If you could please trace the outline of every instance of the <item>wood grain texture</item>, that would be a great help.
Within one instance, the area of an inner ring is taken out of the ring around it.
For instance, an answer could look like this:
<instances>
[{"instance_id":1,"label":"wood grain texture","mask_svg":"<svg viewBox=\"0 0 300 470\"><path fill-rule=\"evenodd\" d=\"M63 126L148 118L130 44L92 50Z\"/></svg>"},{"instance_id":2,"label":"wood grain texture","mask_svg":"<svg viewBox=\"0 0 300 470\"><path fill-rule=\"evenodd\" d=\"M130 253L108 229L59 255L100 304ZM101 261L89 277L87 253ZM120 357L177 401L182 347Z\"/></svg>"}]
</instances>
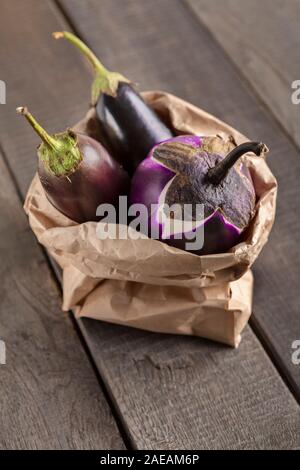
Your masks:
<instances>
[{"instance_id":1,"label":"wood grain texture","mask_svg":"<svg viewBox=\"0 0 300 470\"><path fill-rule=\"evenodd\" d=\"M232 65L212 39L210 34L180 2L165 0L159 4L156 0L145 2L132 1L120 2L96 1L90 0L84 3L74 0L67 0L62 3L80 33L93 47L105 63L127 75L147 88L162 88L174 93L217 115L253 139L265 141L270 148L269 164L277 177L279 186L277 217L270 241L255 266L255 288L253 321L297 395L300 399L300 368L291 363L291 343L300 336L299 294L298 289L300 274L300 251L297 246L300 235L299 181L300 169L299 152L261 105L250 93ZM120 40L124 36L124 47L120 47ZM102 35L108 41L101 41Z\"/></svg>"},{"instance_id":2,"label":"wood grain texture","mask_svg":"<svg viewBox=\"0 0 300 470\"><path fill-rule=\"evenodd\" d=\"M286 2L279 0L246 0L242 2L237 0L214 0L207 2L203 0L185 0L195 14L222 46L243 75L271 110L298 146L300 142L300 105L293 105L291 101L291 82L299 77L299 57L300 42L299 31L300 3L294 0ZM299 206L300 192L299 184L300 172L300 161L299 154L287 141L277 125L269 117L267 126L264 121L259 134L261 139L267 139L271 149L269 162L278 179L279 188L277 218L271 241L256 266L255 271L255 288L253 325L264 341L284 372L300 400L300 368L291 363L291 343L300 336L300 301L298 288L300 279L300 251L298 245L300 234L300 210ZM249 123L244 133L252 135L253 121ZM247 104L243 102L242 114L247 108Z\"/></svg>"},{"instance_id":3,"label":"wood grain texture","mask_svg":"<svg viewBox=\"0 0 300 470\"><path fill-rule=\"evenodd\" d=\"M0 365L0 449L67 449L124 448L123 444L110 410L68 315L64 314L60 311L60 297L55 281L51 278L46 261L31 232L0 153L0 255L1 259L0 282L0 337L6 344L6 365Z\"/></svg>"},{"instance_id":4,"label":"wood grain texture","mask_svg":"<svg viewBox=\"0 0 300 470\"><path fill-rule=\"evenodd\" d=\"M300 4L298 0L242 0L219 0L208 1L204 0L185 0L198 17L204 23L226 51L263 101L272 111L281 124L300 147L300 105L292 104L291 95L294 90L291 87L292 81L300 79L299 62L300 39L299 34Z\"/></svg>"},{"instance_id":5,"label":"wood grain texture","mask_svg":"<svg viewBox=\"0 0 300 470\"><path fill-rule=\"evenodd\" d=\"M287 390L258 342L249 328L245 332L241 346L236 350L197 338L180 337L154 334L106 324L86 319L81 322L82 329L107 388L110 392L134 446L140 449L279 449L300 448L299 428L300 424L299 409L292 396Z\"/></svg>"},{"instance_id":6,"label":"wood grain texture","mask_svg":"<svg viewBox=\"0 0 300 470\"><path fill-rule=\"evenodd\" d=\"M51 35L53 31L66 27L56 6L50 1L39 2L32 0L21 2L17 0L10 2L2 2L0 22L1 30L0 53L0 62L1 80L6 81L7 95L7 104L0 107L0 139L6 153L9 157L9 164L16 169L16 173L23 176L18 178L21 190L24 195L36 169L36 147L39 142L38 136L29 128L24 119L16 114L16 106L26 105L42 125L46 126L49 132L56 132L61 131L77 122L82 116L83 111L87 110L90 96L88 85L90 80L89 68L75 50L67 50L64 44L53 39ZM18 26L17 33L14 23L17 16L24 19ZM30 153L33 158L27 158Z\"/></svg>"},{"instance_id":7,"label":"wood grain texture","mask_svg":"<svg viewBox=\"0 0 300 470\"><path fill-rule=\"evenodd\" d=\"M275 351L283 357L285 372L296 388L299 383L299 370L291 365L291 342L299 330L300 321L297 316L298 263L297 238L291 240L289 226L293 225L296 234L300 229L299 219L295 220L294 211L298 210L295 199L300 163L298 152L256 100L251 96L234 68L208 33L181 2L175 0L126 1L62 0L60 4L81 36L90 44L107 66L120 71L141 84L143 88L158 88L170 91L219 116L252 138L264 140L273 149L270 161L286 188L280 202L278 213L279 222L257 268L259 282L256 286L256 297L259 303L256 316ZM201 447L206 448L289 447L290 437L294 435L292 446L299 447L299 409L249 328L237 352L197 339L153 335L85 320L80 323L97 364L124 421L133 442L139 448L184 448ZM284 287L287 281L285 272L277 266L292 257L295 266L288 293ZM285 154L294 167L293 172L282 158ZM292 310L282 308L283 303L292 300ZM291 415L284 416L282 402L285 410L291 409Z\"/></svg>"},{"instance_id":8,"label":"wood grain texture","mask_svg":"<svg viewBox=\"0 0 300 470\"><path fill-rule=\"evenodd\" d=\"M0 449L97 449L101 448L123 449L124 445L95 373L87 357L69 316L61 312L61 298L55 281L51 276L45 257L32 234L1 152L0 155L0 339L6 342L7 364L0 367ZM6 80L8 91L8 104L0 106L1 120L0 140L6 141L7 156L11 164L18 166L20 184L24 187L31 176L35 163L33 146L27 154L29 141L23 137L31 134L28 128L21 135L17 133L17 121L13 124L15 100L19 102L22 93L28 104L34 104L27 92L47 108L42 96L46 90L33 85L33 79L46 81L33 75L39 73L34 68L41 65L42 60L48 60L44 49L40 50L38 44L38 31L41 35L46 25L55 28L55 22L51 26L49 11L44 2L27 1L23 2L15 1L1 3L0 66L2 79ZM30 43L32 30L36 39L34 47L23 46ZM16 32L14 20L16 16L22 19ZM33 51L35 47L40 51L40 60ZM34 57L35 64L28 60L31 53ZM31 157L26 171L28 153Z\"/></svg>"}]
</instances>

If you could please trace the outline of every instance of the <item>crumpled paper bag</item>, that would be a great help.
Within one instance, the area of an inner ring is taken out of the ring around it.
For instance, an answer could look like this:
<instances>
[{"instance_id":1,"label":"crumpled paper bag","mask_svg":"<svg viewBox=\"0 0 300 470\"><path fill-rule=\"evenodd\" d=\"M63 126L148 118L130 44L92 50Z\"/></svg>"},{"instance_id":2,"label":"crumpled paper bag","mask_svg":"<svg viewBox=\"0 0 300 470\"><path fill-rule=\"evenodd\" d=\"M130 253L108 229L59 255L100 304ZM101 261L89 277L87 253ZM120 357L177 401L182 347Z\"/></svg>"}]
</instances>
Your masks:
<instances>
[{"instance_id":1,"label":"crumpled paper bag","mask_svg":"<svg viewBox=\"0 0 300 470\"><path fill-rule=\"evenodd\" d=\"M37 175L33 179L27 195L24 207L32 229L40 242L50 253L63 270L63 310L73 309L77 317L86 317L158 332L201 336L237 347L241 338L241 333L251 314L253 282L250 268L268 239L275 215L277 185L274 177L263 158L246 154L244 159L250 170L257 194L257 207L256 214L247 230L243 241L226 253L200 257L137 234L138 239L99 240L96 235L97 222L78 224L64 216L48 202ZM162 118L179 134L216 135L233 135L238 144L247 140L243 135L208 113L172 95L161 92L146 92L144 97ZM98 138L102 135L92 110L73 128ZM124 225L123 230L133 231Z\"/></svg>"}]
</instances>

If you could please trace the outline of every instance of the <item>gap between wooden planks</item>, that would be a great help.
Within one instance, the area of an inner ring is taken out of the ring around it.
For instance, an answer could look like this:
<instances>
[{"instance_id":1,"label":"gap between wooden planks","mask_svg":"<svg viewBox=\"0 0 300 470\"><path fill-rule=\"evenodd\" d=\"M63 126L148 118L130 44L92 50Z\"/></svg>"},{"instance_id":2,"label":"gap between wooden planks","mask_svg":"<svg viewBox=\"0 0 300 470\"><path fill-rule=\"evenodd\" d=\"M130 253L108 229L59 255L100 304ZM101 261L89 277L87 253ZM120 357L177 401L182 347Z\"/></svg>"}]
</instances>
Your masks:
<instances>
[{"instance_id":1,"label":"gap between wooden planks","mask_svg":"<svg viewBox=\"0 0 300 470\"><path fill-rule=\"evenodd\" d=\"M60 0L59 2L72 25L90 44L109 67L118 70L147 89L163 88L211 112L240 130L251 139L265 141L270 148L269 163L279 182L279 194L276 221L270 240L254 267L255 281L253 324L269 353L296 396L300 401L300 368L291 363L292 342L300 336L299 294L300 264L300 251L297 246L300 235L299 183L300 167L299 152L263 106L251 93L235 67L212 37L211 33L184 3L178 0L150 0L146 3L132 0L110 2L93 0L83 3L78 0Z\"/></svg>"},{"instance_id":2,"label":"gap between wooden planks","mask_svg":"<svg viewBox=\"0 0 300 470\"><path fill-rule=\"evenodd\" d=\"M51 275L43 253L31 232L1 149L0 150L0 338L6 344L6 364L0 365L0 449L11 449L124 449L124 444L109 407L69 316L60 312L61 301L56 282ZM31 83L32 94L36 94L30 75L30 61L20 60L14 48L21 54L24 47L23 36L30 42L30 24L34 26L36 35L43 29L43 25L50 20L47 16L48 8L40 8L38 3L20 2L4 2L1 7L1 37L0 70L8 89L8 105L0 105L1 140L12 141L17 133L12 121L4 131L3 122L10 119L15 114L13 98L16 89L22 88L22 71L17 70L19 66L28 72L27 78ZM38 24L28 16L27 31L20 29L20 38L13 39L15 13L26 18L25 12L37 20ZM22 157L22 139L20 135L20 148L16 147L13 154L17 160ZM13 153L8 153L6 157L9 161ZM29 106L31 100L25 91Z\"/></svg>"},{"instance_id":3,"label":"gap between wooden planks","mask_svg":"<svg viewBox=\"0 0 300 470\"><path fill-rule=\"evenodd\" d=\"M82 319L79 324L91 353L130 437L134 447L154 449L233 448L281 448L299 446L299 408L251 330L247 328L241 346L237 351L200 339L153 334ZM49 30L65 28L66 24L53 3L43 2L37 4L27 0L25 9L21 11L24 19L17 33L14 52L16 64L8 59L6 63L7 76L13 85L14 94L11 98L9 114L1 121L3 133L2 143L23 196L34 171L36 161L33 151L36 140L12 110L24 100L47 127L54 132L76 122L84 112L89 93L89 78L82 60L67 44L52 44ZM159 36L164 16L155 11L156 2L122 2L123 10L118 12L118 2L79 2L67 1L67 5L78 17L81 25L90 30L92 22L95 28L113 27L114 34L124 37L124 48L131 40L139 49L138 60L129 47L128 52L131 59L132 76L136 64L147 69L150 56L152 63L144 81L149 81L149 88L163 83L172 91L173 85L180 87L181 80L161 79L155 82L149 71L165 73L162 67L153 65L159 46L164 43L181 50L173 29L166 38ZM178 3L178 9L174 9L170 23L176 30L180 24L187 38L190 31L195 34L190 18ZM119 43L115 43L110 30L110 48L102 44L111 61L119 52ZM23 43L32 40L39 45L24 52ZM28 81L32 75L38 79L33 90ZM182 89L186 86L196 90L196 80L191 80L190 86L186 81ZM140 42L133 41L132 34L140 34ZM14 8L22 8L20 3L13 0ZM171 3L164 1L165 14ZM153 40L154 50L146 48ZM99 45L99 36L94 37L95 45ZM124 23L131 26L124 31ZM14 139L9 135L14 128ZM170 66L176 68L170 59Z\"/></svg>"},{"instance_id":4,"label":"gap between wooden planks","mask_svg":"<svg viewBox=\"0 0 300 470\"><path fill-rule=\"evenodd\" d=\"M60 313L60 296L55 282L50 273L44 255L31 233L2 154L0 151L0 251L1 255L0 320L0 339L5 342L6 352L6 365L0 365L0 412L1 416L0 449L83 449L105 448L124 449L124 445L108 405L68 315Z\"/></svg>"},{"instance_id":5,"label":"gap between wooden planks","mask_svg":"<svg viewBox=\"0 0 300 470\"><path fill-rule=\"evenodd\" d=\"M277 177L279 186L277 215L271 244L267 247L258 263L254 267L255 281L254 314L250 322L300 402L300 368L291 361L291 344L300 337L300 299L299 292L300 270L300 253L298 240L300 235L300 208L298 202L300 198L299 179L300 175L299 138L300 107L291 102L291 82L298 78L299 23L300 5L294 0L284 3L279 0L265 0L261 2L257 0L223 0L221 4L215 0L208 2L204 0L184 0L200 23L205 25L236 66L248 89L258 95L270 111L269 126L274 128L269 141L271 152L269 158L270 165ZM286 145L286 132L298 147L298 152L293 144ZM266 123L261 130L268 135ZM277 119L278 123L274 123L273 116ZM248 127L251 133L252 122Z\"/></svg>"},{"instance_id":6,"label":"gap between wooden planks","mask_svg":"<svg viewBox=\"0 0 300 470\"><path fill-rule=\"evenodd\" d=\"M236 65L242 75L276 117L280 124L300 148L300 106L292 103L291 95L296 90L291 87L293 82L300 79L299 64L299 51L300 47L299 30L300 4L298 0L290 0L286 2L279 0L222 0L222 3L218 0L184 0L199 18L208 28Z\"/></svg>"}]
</instances>

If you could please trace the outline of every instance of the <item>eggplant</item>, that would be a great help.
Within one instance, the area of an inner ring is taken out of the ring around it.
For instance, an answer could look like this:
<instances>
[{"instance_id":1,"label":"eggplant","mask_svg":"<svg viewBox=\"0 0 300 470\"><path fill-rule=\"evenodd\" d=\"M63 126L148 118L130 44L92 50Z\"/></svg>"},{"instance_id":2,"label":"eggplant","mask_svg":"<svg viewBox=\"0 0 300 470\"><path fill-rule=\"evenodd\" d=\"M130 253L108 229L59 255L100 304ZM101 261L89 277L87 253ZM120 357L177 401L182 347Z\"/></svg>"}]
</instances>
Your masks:
<instances>
[{"instance_id":1,"label":"eggplant","mask_svg":"<svg viewBox=\"0 0 300 470\"><path fill-rule=\"evenodd\" d=\"M92 87L92 104L96 110L96 115L101 126L103 142L115 158L132 174L140 162L145 159L152 147L157 144L173 137L171 130L166 126L155 112L148 106L129 80L119 73L108 71L90 49L77 37L69 32L56 32L52 34L56 39L65 38L78 47L89 60L95 71L95 78Z\"/></svg>"},{"instance_id":2,"label":"eggplant","mask_svg":"<svg viewBox=\"0 0 300 470\"><path fill-rule=\"evenodd\" d=\"M247 142L237 146L232 137L226 140L219 136L208 137L187 135L177 137L154 147L147 158L139 165L132 179L130 199L131 204L143 204L147 209L148 218L146 235L157 234L160 240L172 246L201 255L226 252L239 242L241 234L247 227L255 212L256 194L248 168L239 160L246 152L252 152L259 157L269 151L265 144L258 142ZM191 243L186 245L201 232L204 236L202 246L194 249ZM200 217L196 210L198 203L203 210Z\"/></svg>"},{"instance_id":3,"label":"eggplant","mask_svg":"<svg viewBox=\"0 0 300 470\"><path fill-rule=\"evenodd\" d=\"M97 141L88 136L69 129L65 132L53 135L49 135L38 123L25 107L20 107L16 109L19 114L24 115L30 124L40 137L42 141L38 148L38 174L42 185L48 199L53 206L69 218L79 223L99 220L96 214L98 206L105 203L117 205L119 195L127 194L129 186L129 177L123 168L114 160L103 146Z\"/></svg>"}]
</instances>

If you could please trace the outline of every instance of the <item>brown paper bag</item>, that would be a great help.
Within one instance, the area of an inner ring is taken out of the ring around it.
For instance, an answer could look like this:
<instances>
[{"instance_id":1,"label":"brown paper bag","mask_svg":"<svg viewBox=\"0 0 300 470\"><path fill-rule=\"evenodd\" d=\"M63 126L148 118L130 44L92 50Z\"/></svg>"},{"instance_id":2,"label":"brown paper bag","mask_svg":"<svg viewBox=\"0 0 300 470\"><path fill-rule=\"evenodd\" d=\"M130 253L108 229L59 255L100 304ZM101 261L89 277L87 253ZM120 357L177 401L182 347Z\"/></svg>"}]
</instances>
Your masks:
<instances>
[{"instance_id":1,"label":"brown paper bag","mask_svg":"<svg viewBox=\"0 0 300 470\"><path fill-rule=\"evenodd\" d=\"M28 192L24 207L29 217L30 224L40 243L45 246L63 270L63 310L73 309L78 317L86 317L158 332L194 335L208 338L234 346L239 344L242 331L251 313L253 281L250 267L267 241L275 216L276 194L277 190L276 181L263 158L247 155L244 160L250 169L258 199L256 213L245 236L245 240L224 254L197 256L143 236L133 239L99 240L96 235L97 222L78 224L64 216L49 203L37 176L33 180ZM180 134L212 135L216 134L233 135L238 144L247 140L244 136L213 116L169 94L158 92L148 92L143 95L162 118ZM100 137L93 109L75 128L90 135ZM123 228L129 232L131 228Z\"/></svg>"}]
</instances>

